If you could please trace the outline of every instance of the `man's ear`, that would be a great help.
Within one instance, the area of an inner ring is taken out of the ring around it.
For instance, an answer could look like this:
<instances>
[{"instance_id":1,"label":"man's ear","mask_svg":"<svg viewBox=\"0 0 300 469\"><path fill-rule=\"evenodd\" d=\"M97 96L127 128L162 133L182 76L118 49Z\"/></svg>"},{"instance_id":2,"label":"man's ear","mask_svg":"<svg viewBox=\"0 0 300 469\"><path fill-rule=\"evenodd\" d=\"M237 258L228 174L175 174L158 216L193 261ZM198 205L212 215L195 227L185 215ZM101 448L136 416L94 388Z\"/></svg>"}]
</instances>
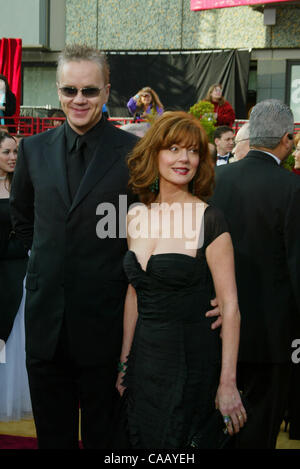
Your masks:
<instances>
[{"instance_id":1,"label":"man's ear","mask_svg":"<svg viewBox=\"0 0 300 469\"><path fill-rule=\"evenodd\" d=\"M290 147L291 143L294 139L294 137L292 133L285 133L282 138L281 140L284 145L288 147Z\"/></svg>"},{"instance_id":2,"label":"man's ear","mask_svg":"<svg viewBox=\"0 0 300 469\"><path fill-rule=\"evenodd\" d=\"M59 88L59 84L60 83L56 82L57 90L59 101L61 101L61 93Z\"/></svg>"},{"instance_id":3,"label":"man's ear","mask_svg":"<svg viewBox=\"0 0 300 469\"><path fill-rule=\"evenodd\" d=\"M106 102L106 104L109 98L111 86L111 84L107 84L106 87L106 96L107 94Z\"/></svg>"}]
</instances>

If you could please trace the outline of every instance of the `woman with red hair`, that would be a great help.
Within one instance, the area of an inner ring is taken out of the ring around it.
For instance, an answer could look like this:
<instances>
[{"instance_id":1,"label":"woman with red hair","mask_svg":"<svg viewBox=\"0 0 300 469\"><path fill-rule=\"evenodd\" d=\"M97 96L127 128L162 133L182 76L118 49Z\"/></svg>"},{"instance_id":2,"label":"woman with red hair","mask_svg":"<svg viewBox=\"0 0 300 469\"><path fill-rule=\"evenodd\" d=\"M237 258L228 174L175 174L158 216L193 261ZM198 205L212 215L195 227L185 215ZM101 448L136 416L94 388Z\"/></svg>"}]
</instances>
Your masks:
<instances>
[{"instance_id":1,"label":"woman with red hair","mask_svg":"<svg viewBox=\"0 0 300 469\"><path fill-rule=\"evenodd\" d=\"M244 426L247 416L235 383L240 321L235 280L232 243L222 213L205 202L212 192L214 184L214 169L208 147L208 138L198 119L190 114L178 111L165 113L155 121L146 134L137 144L128 159L130 176L129 185L142 201L129 210L127 221L128 244L129 250L124 257L124 269L129 281L124 310L124 325L123 344L119 363L120 371L116 387L122 395L126 387L128 426L132 448L165 449L194 447L219 448L218 429L224 438L223 427L231 435ZM214 288L222 309L222 345L218 329L207 315ZM215 414L217 424L209 433L203 429Z\"/></svg>"}]
</instances>

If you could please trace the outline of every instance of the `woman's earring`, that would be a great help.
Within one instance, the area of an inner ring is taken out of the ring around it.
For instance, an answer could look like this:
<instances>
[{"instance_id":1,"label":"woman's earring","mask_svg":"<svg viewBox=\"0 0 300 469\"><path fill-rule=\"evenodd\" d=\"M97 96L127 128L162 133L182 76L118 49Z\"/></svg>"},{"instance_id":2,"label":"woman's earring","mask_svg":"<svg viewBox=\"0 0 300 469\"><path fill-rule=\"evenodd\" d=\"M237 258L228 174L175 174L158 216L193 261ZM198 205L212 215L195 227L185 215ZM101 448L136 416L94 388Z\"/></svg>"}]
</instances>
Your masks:
<instances>
[{"instance_id":1,"label":"woman's earring","mask_svg":"<svg viewBox=\"0 0 300 469\"><path fill-rule=\"evenodd\" d=\"M192 195L195 195L195 178L193 178L192 183Z\"/></svg>"},{"instance_id":2,"label":"woman's earring","mask_svg":"<svg viewBox=\"0 0 300 469\"><path fill-rule=\"evenodd\" d=\"M195 176L192 180L191 182L190 180L189 187L189 192L193 195L195 195Z\"/></svg>"},{"instance_id":3,"label":"woman's earring","mask_svg":"<svg viewBox=\"0 0 300 469\"><path fill-rule=\"evenodd\" d=\"M159 191L159 177L157 176L154 181L150 186L150 191L155 193Z\"/></svg>"}]
</instances>

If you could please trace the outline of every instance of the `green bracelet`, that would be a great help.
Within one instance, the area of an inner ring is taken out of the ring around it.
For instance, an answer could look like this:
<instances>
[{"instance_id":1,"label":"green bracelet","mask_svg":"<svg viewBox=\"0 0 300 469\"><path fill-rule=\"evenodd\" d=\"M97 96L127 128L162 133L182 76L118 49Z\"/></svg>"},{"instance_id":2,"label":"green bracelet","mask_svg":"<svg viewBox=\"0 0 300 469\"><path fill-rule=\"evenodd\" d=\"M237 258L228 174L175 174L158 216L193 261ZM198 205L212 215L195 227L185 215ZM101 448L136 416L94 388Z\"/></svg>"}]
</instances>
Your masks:
<instances>
[{"instance_id":1,"label":"green bracelet","mask_svg":"<svg viewBox=\"0 0 300 469\"><path fill-rule=\"evenodd\" d=\"M127 366L126 362L119 362L118 365L118 372L122 372L125 373L126 371Z\"/></svg>"}]
</instances>

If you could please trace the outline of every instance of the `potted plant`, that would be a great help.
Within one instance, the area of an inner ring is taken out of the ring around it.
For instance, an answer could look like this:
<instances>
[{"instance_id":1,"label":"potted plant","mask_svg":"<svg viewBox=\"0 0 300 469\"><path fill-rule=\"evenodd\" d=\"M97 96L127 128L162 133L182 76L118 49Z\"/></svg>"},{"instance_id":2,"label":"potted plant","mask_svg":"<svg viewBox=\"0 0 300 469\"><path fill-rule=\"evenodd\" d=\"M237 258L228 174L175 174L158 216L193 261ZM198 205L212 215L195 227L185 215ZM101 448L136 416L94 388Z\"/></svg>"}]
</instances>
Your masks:
<instances>
[{"instance_id":1,"label":"potted plant","mask_svg":"<svg viewBox=\"0 0 300 469\"><path fill-rule=\"evenodd\" d=\"M205 130L207 134L210 141L213 142L213 136L215 129L216 120L214 116L214 105L208 101L202 100L190 107L189 112L193 115L198 119L199 119Z\"/></svg>"}]
</instances>

